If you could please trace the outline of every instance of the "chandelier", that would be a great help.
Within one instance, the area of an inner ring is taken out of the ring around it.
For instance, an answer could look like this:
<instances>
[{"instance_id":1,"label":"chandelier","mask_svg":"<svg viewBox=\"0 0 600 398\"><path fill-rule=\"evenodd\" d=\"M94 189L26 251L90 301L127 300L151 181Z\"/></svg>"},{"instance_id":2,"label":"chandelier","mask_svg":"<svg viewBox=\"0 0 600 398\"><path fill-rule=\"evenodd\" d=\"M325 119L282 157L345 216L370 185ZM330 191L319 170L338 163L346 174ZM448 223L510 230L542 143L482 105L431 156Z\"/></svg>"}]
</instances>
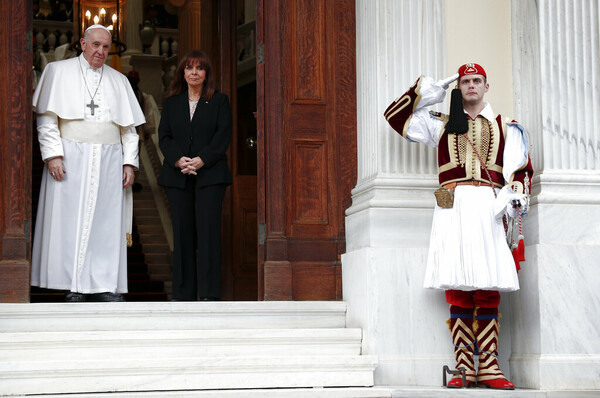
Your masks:
<instances>
[{"instance_id":1,"label":"chandelier","mask_svg":"<svg viewBox=\"0 0 600 398\"><path fill-rule=\"evenodd\" d=\"M78 0L78 17L80 38L82 37L86 29L91 25L98 24L105 26L111 33L115 46L115 52L121 54L126 48L125 44L121 41L121 36L123 32L124 22L124 7L126 0Z\"/></svg>"}]
</instances>

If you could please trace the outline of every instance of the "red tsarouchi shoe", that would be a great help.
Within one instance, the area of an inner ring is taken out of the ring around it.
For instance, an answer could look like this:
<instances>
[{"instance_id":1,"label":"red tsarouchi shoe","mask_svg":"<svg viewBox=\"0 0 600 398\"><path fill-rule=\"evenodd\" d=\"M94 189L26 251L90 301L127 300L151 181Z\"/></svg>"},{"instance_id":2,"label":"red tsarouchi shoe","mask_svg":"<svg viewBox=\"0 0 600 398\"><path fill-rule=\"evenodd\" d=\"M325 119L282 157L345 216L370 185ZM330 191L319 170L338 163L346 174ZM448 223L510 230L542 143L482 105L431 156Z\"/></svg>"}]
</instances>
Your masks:
<instances>
[{"instance_id":1,"label":"red tsarouchi shoe","mask_svg":"<svg viewBox=\"0 0 600 398\"><path fill-rule=\"evenodd\" d=\"M499 378L498 379L494 379L482 381L480 379L477 383L478 388L479 387L496 389L509 390L515 390L515 385L507 379ZM462 380L459 379L459 384L463 385L462 384Z\"/></svg>"}]
</instances>

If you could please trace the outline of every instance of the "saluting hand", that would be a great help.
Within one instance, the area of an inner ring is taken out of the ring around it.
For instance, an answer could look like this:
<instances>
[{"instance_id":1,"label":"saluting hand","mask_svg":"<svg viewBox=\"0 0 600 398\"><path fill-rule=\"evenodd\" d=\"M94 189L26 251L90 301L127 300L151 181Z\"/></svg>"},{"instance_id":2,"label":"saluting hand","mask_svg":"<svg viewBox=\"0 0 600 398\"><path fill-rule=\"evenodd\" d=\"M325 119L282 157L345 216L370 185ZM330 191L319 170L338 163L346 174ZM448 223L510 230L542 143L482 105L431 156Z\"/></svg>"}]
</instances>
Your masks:
<instances>
[{"instance_id":1,"label":"saluting hand","mask_svg":"<svg viewBox=\"0 0 600 398\"><path fill-rule=\"evenodd\" d=\"M435 84L441 87L445 90L450 86L450 84L457 80L459 78L459 74L457 73L456 73L451 76L444 79L440 80L437 82Z\"/></svg>"}]
</instances>

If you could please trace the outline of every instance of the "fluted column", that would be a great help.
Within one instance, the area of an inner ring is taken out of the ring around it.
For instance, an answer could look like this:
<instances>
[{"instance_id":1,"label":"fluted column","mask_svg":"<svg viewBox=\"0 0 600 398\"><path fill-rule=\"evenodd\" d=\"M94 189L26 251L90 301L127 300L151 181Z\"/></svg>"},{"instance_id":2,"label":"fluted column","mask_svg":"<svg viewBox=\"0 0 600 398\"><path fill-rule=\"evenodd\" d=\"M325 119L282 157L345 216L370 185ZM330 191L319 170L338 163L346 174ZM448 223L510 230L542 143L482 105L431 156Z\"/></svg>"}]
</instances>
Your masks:
<instances>
[{"instance_id":1,"label":"fluted column","mask_svg":"<svg viewBox=\"0 0 600 398\"><path fill-rule=\"evenodd\" d=\"M375 2L357 1L357 70L358 176L357 185L353 192L353 205L346 211L349 216L367 209L380 208L384 209L393 208L397 209L414 208L426 210L428 215L433 207L433 196L430 191L437 185L437 161L435 149L424 146L409 143L391 129L383 116L384 111L390 103L404 93L422 73L440 78L445 72L445 61L443 13L443 0L422 1L414 0L400 2L391 0ZM348 240L349 249L379 245L403 245L404 238L425 244L429 235L430 215L420 224L415 226L410 235L404 237L398 234L370 235L368 229L360 228L356 231L349 231L355 239Z\"/></svg>"},{"instance_id":2,"label":"fluted column","mask_svg":"<svg viewBox=\"0 0 600 398\"><path fill-rule=\"evenodd\" d=\"M527 261L521 272L521 292L511 297L512 335L511 367L514 381L520 387L547 389L600 389L600 383L600 342L597 338L600 322L596 315L600 309L600 270L597 265L600 251L600 86L600 12L597 0L566 1L562 0L513 0L513 50L517 119L528 125L535 170L531 211L525 226L526 252Z\"/></svg>"},{"instance_id":3,"label":"fluted column","mask_svg":"<svg viewBox=\"0 0 600 398\"><path fill-rule=\"evenodd\" d=\"M421 73L441 78L445 72L445 55L443 30L443 1L414 1L379 1L375 3L367 1L357 1L357 86L358 108L358 186L368 180L383 176L422 175L434 176L437 172L435 150L420 146L410 145L397 134L393 134L383 116L383 112L392 101L404 93ZM427 23L422 23L424 17Z\"/></svg>"},{"instance_id":4,"label":"fluted column","mask_svg":"<svg viewBox=\"0 0 600 398\"><path fill-rule=\"evenodd\" d=\"M213 32L213 23L217 23L213 16L214 9L212 0L185 0L184 4L179 6L183 1L172 1L173 5L178 5L178 27L179 32L178 49L178 55L181 56L193 49L200 49L206 52L214 63L216 59L216 41Z\"/></svg>"},{"instance_id":5,"label":"fluted column","mask_svg":"<svg viewBox=\"0 0 600 398\"><path fill-rule=\"evenodd\" d=\"M382 114L388 105L407 90L421 74L442 78L445 73L444 0L377 0L356 0L357 57L357 122L358 182L352 193L353 203L346 213L346 254L342 255L343 289L344 300L348 303L348 325L363 328L363 349L365 353L379 356L379 365L375 373L376 385L431 385L434 375L439 378L439 356L451 356L450 345L441 345L438 336L447 335L445 323L447 309L440 292L427 292L421 289L434 204L432 192L437 185L437 159L434 149L408 142L390 128ZM428 347L423 352L419 347Z\"/></svg>"},{"instance_id":6,"label":"fluted column","mask_svg":"<svg viewBox=\"0 0 600 398\"><path fill-rule=\"evenodd\" d=\"M142 44L139 35L139 26L143 21L143 0L128 0L126 4L126 10L127 26L124 39L127 46L127 54L134 53L142 53Z\"/></svg>"},{"instance_id":7,"label":"fluted column","mask_svg":"<svg viewBox=\"0 0 600 398\"><path fill-rule=\"evenodd\" d=\"M579 171L600 169L600 87L599 13L597 0L581 0L572 2L552 0L541 1L540 14L540 36L541 52L540 75L544 77L544 83L541 87L542 118L543 138L542 145L544 153L544 170L560 170Z\"/></svg>"}]
</instances>

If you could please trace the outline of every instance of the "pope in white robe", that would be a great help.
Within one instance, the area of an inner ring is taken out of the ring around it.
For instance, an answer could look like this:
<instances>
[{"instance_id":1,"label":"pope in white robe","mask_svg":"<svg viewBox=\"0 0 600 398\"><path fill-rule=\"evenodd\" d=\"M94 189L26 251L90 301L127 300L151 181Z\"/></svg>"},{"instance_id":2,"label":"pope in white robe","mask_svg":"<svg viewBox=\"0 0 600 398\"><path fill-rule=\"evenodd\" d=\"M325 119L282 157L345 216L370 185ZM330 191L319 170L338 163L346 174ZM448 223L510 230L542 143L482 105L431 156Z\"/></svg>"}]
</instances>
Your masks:
<instances>
[{"instance_id":1,"label":"pope in white robe","mask_svg":"<svg viewBox=\"0 0 600 398\"><path fill-rule=\"evenodd\" d=\"M134 127L144 123L144 117L129 83L124 75L104 64L111 44L110 32L97 24L87 30L81 41L83 52L79 57L47 64L33 95L33 108L37 115L38 138L44 164L32 253L31 286L68 291L67 301L85 301L87 295L101 295L100 301L122 301L121 293L127 293L126 232L131 223L131 187L138 164L138 136Z\"/></svg>"}]
</instances>

